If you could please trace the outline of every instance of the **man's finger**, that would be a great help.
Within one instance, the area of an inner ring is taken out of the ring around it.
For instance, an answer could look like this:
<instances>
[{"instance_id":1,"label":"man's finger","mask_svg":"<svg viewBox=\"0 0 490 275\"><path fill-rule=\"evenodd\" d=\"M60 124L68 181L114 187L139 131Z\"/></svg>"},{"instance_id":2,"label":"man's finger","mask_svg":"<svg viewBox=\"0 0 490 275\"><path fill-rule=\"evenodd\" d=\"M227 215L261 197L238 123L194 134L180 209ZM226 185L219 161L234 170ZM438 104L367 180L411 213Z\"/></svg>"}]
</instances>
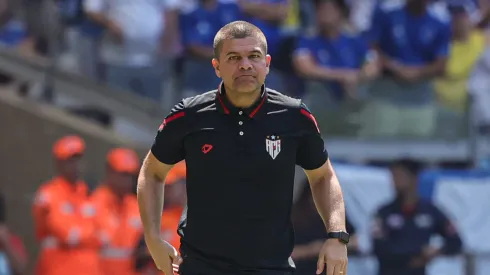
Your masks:
<instances>
[{"instance_id":1,"label":"man's finger","mask_svg":"<svg viewBox=\"0 0 490 275\"><path fill-rule=\"evenodd\" d=\"M343 272L343 266L341 262L336 262L335 264L331 264L334 266L334 273L332 274L337 275L346 275Z\"/></svg>"},{"instance_id":2,"label":"man's finger","mask_svg":"<svg viewBox=\"0 0 490 275\"><path fill-rule=\"evenodd\" d=\"M325 265L325 256L321 253L320 253L317 263L317 269L316 274L321 274L323 272Z\"/></svg>"},{"instance_id":3,"label":"man's finger","mask_svg":"<svg viewBox=\"0 0 490 275\"><path fill-rule=\"evenodd\" d=\"M326 273L326 275L337 275L333 272L335 272L335 265L333 263L327 262Z\"/></svg>"}]
</instances>

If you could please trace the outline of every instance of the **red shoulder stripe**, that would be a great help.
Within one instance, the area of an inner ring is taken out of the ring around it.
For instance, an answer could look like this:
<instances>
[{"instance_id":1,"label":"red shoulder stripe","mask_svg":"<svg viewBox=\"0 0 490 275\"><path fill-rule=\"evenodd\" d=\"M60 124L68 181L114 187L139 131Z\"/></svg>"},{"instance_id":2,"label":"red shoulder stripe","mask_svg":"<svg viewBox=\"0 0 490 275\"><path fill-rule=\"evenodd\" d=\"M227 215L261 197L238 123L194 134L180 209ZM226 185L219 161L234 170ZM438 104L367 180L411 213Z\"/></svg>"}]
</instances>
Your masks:
<instances>
[{"instance_id":1,"label":"red shoulder stripe","mask_svg":"<svg viewBox=\"0 0 490 275\"><path fill-rule=\"evenodd\" d=\"M317 122L315 118L311 113L306 110L302 108L301 111L302 114L304 115L313 122L316 128L318 133L320 133L320 132Z\"/></svg>"},{"instance_id":2,"label":"red shoulder stripe","mask_svg":"<svg viewBox=\"0 0 490 275\"><path fill-rule=\"evenodd\" d=\"M169 116L165 119L164 120L161 125L160 124L159 131L160 131L170 122L184 116L185 114L185 112L179 112L174 114L173 114Z\"/></svg>"}]
</instances>

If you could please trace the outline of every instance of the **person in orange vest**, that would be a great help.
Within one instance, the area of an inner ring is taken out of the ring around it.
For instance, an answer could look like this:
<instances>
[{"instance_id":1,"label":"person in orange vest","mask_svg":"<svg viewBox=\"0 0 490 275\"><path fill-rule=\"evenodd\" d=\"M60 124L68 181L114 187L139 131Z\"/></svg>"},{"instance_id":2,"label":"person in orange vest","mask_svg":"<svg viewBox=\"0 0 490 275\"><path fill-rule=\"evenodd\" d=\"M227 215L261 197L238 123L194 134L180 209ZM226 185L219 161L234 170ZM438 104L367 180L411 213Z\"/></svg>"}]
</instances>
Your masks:
<instances>
[{"instance_id":1,"label":"person in orange vest","mask_svg":"<svg viewBox=\"0 0 490 275\"><path fill-rule=\"evenodd\" d=\"M107 156L106 176L102 185L97 188L93 195L92 200L96 206L99 224L106 235L108 242L100 251L100 259L101 269L104 275L110 275L114 274L123 275L135 275L135 270L134 263L135 249L137 248L142 231L142 227L139 215L139 210L137 200L133 190L140 164L139 158L134 150L123 148L118 148L110 151Z\"/></svg>"},{"instance_id":2,"label":"person in orange vest","mask_svg":"<svg viewBox=\"0 0 490 275\"><path fill-rule=\"evenodd\" d=\"M161 230L162 238L168 242L178 250L180 246L180 238L178 231L182 213L186 204L186 188L185 184L186 176L186 166L184 160L175 165L167 175L165 180L164 199L164 206L162 216ZM144 237L140 241L140 247L138 261L138 268L141 272L140 275L164 275L164 273L159 271L154 265L145 244Z\"/></svg>"},{"instance_id":3,"label":"person in orange vest","mask_svg":"<svg viewBox=\"0 0 490 275\"><path fill-rule=\"evenodd\" d=\"M33 209L36 235L40 243L40 254L37 264L36 275L78 275L99 274L99 267L98 252L101 242L95 219L95 209L88 199L88 185L80 178L81 172L81 160L85 151L85 143L83 139L77 136L66 136L57 141L52 148L58 175L41 186L36 193Z\"/></svg>"}]
</instances>

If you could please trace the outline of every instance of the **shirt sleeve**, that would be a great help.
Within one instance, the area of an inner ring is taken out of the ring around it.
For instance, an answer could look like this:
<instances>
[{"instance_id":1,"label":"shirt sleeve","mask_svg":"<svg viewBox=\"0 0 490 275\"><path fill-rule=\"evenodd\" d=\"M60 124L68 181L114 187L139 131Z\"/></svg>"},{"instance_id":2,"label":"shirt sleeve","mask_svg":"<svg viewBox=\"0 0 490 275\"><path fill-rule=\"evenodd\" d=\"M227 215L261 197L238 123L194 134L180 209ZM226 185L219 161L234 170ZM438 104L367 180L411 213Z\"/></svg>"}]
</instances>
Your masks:
<instances>
[{"instance_id":1,"label":"shirt sleeve","mask_svg":"<svg viewBox=\"0 0 490 275\"><path fill-rule=\"evenodd\" d=\"M183 100L173 107L169 115L164 120L160 126L151 149L152 153L160 162L171 165L175 164L185 158L185 154L183 140L187 132L187 120Z\"/></svg>"},{"instance_id":2,"label":"shirt sleeve","mask_svg":"<svg viewBox=\"0 0 490 275\"><path fill-rule=\"evenodd\" d=\"M302 103L299 109L300 113L300 121L302 129L302 137L297 151L296 160L296 164L307 170L313 170L322 166L328 160L328 153L325 147L323 138L321 136L319 128L315 118L305 104Z\"/></svg>"},{"instance_id":3,"label":"shirt sleeve","mask_svg":"<svg viewBox=\"0 0 490 275\"><path fill-rule=\"evenodd\" d=\"M83 7L86 12L91 12L98 13L103 12L105 7L104 2L105 1L99 0L83 0Z\"/></svg>"},{"instance_id":4,"label":"shirt sleeve","mask_svg":"<svg viewBox=\"0 0 490 275\"><path fill-rule=\"evenodd\" d=\"M445 57L449 56L449 52L451 41L451 32L449 24L443 24L443 25L437 36L437 37L434 42L434 48L435 46L434 53L436 58Z\"/></svg>"},{"instance_id":5,"label":"shirt sleeve","mask_svg":"<svg viewBox=\"0 0 490 275\"><path fill-rule=\"evenodd\" d=\"M298 56L311 55L312 53L312 43L311 39L303 36L298 39L296 47L293 54L295 55L293 56Z\"/></svg>"}]
</instances>

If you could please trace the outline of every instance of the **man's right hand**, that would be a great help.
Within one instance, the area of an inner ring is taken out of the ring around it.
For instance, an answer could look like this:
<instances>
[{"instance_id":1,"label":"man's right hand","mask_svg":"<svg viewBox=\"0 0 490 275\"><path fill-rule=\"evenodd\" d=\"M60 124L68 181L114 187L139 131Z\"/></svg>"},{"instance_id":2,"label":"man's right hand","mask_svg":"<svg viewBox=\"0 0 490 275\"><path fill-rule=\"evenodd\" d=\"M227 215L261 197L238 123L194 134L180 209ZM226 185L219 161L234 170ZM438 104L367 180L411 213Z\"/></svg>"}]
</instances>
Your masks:
<instances>
[{"instance_id":1,"label":"man's right hand","mask_svg":"<svg viewBox=\"0 0 490 275\"><path fill-rule=\"evenodd\" d=\"M155 238L150 240L146 239L147 246L150 253L158 269L163 272L167 275L174 275L174 270L178 269L178 266L183 262L177 251L174 247L167 242L159 238Z\"/></svg>"}]
</instances>

